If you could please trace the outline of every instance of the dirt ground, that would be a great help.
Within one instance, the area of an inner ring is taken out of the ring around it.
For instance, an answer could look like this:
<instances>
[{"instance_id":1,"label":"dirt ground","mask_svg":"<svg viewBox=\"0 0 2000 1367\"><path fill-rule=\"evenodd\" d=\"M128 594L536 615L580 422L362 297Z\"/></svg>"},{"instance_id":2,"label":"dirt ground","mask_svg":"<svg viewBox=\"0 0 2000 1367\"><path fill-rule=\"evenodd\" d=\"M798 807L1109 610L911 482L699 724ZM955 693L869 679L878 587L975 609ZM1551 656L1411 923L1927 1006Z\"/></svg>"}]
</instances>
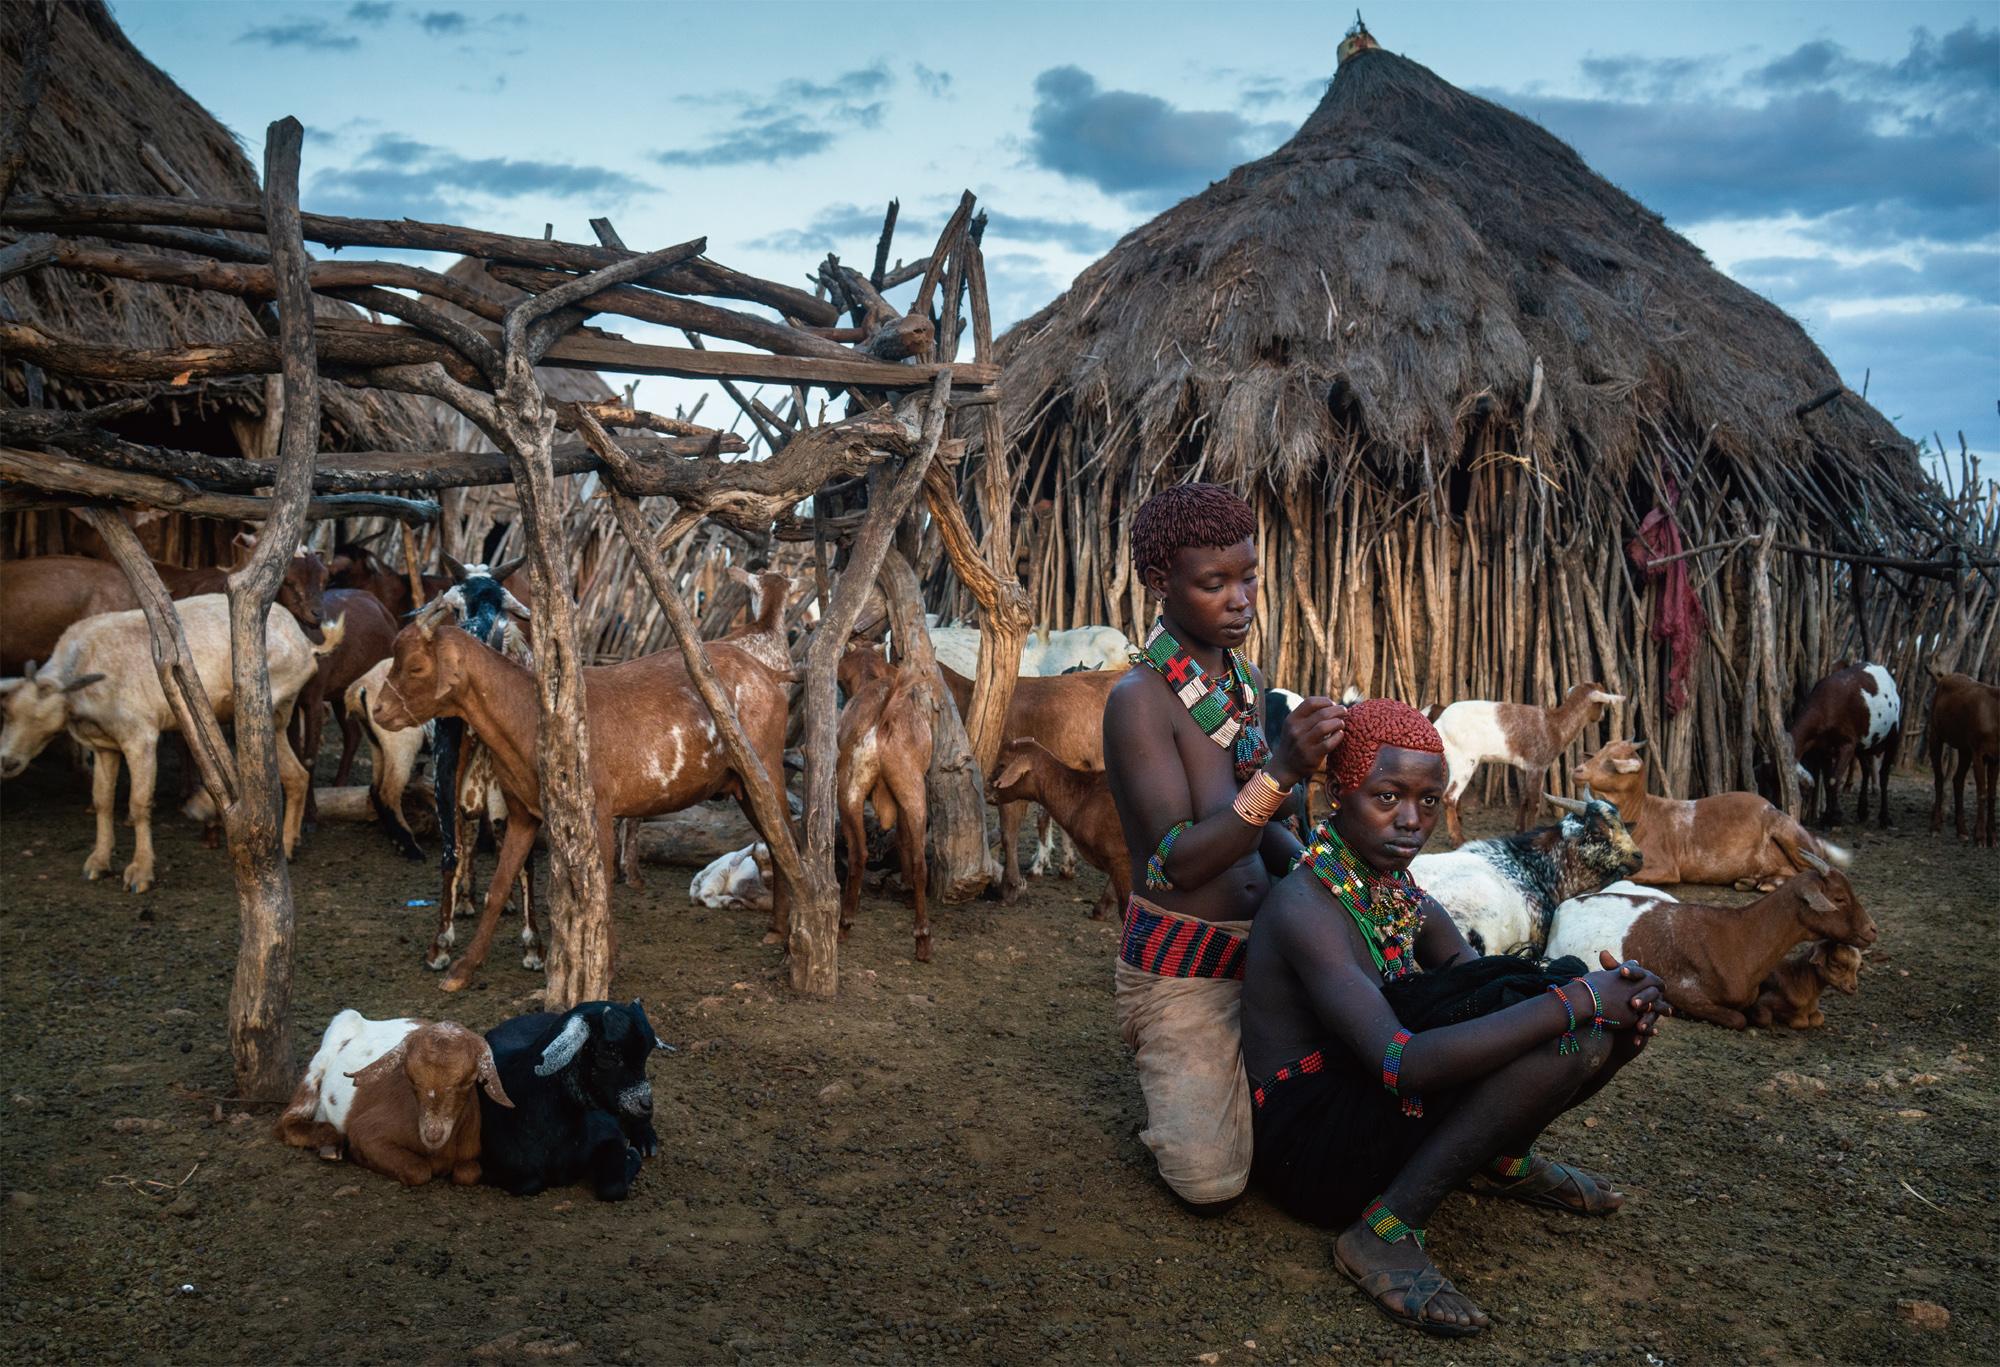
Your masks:
<instances>
[{"instance_id":1,"label":"dirt ground","mask_svg":"<svg viewBox=\"0 0 2000 1367\"><path fill-rule=\"evenodd\" d=\"M662 1036L683 1048L653 1064L664 1146L626 1204L600 1205L581 1187L517 1200L492 1189L409 1189L269 1140L273 1111L232 1101L223 1011L235 957L235 908L224 861L178 816L160 822L161 885L141 898L78 875L90 840L86 779L50 757L5 790L0 836L0 1248L0 1352L11 1362L923 1362L949 1358L997 1362L1948 1363L1990 1359L1997 1329L1995 1007L2000 858L1924 833L1928 778L1899 780L1895 831L1854 833L1856 880L1884 935L1856 998L1829 998L1824 1030L1732 1032L1677 1022L1617 1087L1559 1125L1544 1147L1609 1175L1633 1200L1615 1220L1591 1224L1513 1204L1453 1198L1432 1225L1434 1256L1496 1319L1483 1339L1448 1345L1389 1326L1331 1269L1326 1239L1253 1197L1218 1220L1184 1215L1159 1187L1138 1139L1142 1104L1111 1016L1112 925L1086 920L1100 875L1037 883L1014 909L983 903L938 913L935 963L912 963L905 906L873 899L843 957L843 993L831 1004L787 999L758 916L687 908L685 871L654 867L646 891L618 890L622 993L643 996ZM300 910L294 1005L301 1062L332 1012L446 1015L482 1030L528 1007L533 978L499 952L476 990L447 1000L418 961L432 913L405 903L437 895L431 865L404 864L370 831L323 829L293 866ZM1898 1314L1899 1300L1948 1307L1949 1328L1923 1328Z\"/></svg>"}]
</instances>

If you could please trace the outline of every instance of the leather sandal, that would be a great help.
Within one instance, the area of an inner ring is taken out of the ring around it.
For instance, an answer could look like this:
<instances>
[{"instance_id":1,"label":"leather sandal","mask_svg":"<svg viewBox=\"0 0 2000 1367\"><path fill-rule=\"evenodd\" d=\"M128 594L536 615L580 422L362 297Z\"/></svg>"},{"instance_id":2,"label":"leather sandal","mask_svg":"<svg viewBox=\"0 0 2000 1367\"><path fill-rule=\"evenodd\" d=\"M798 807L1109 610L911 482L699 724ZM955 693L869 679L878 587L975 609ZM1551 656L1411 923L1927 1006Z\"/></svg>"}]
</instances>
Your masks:
<instances>
[{"instance_id":1,"label":"leather sandal","mask_svg":"<svg viewBox=\"0 0 2000 1367\"><path fill-rule=\"evenodd\" d=\"M1587 1172L1556 1160L1538 1158L1529 1172L1515 1179L1497 1178L1487 1173L1475 1174L1467 1189L1478 1195L1522 1201L1592 1218L1601 1218L1616 1212L1621 1206L1604 1204L1612 1192Z\"/></svg>"},{"instance_id":2,"label":"leather sandal","mask_svg":"<svg viewBox=\"0 0 2000 1367\"><path fill-rule=\"evenodd\" d=\"M1336 1248L1333 1260L1336 1266L1385 1316L1403 1325L1432 1335L1457 1338L1471 1337L1483 1332L1486 1325L1466 1325L1430 1320L1425 1313L1429 1303L1442 1293L1460 1294L1455 1286L1432 1265L1417 1269L1399 1268L1363 1273L1349 1267Z\"/></svg>"}]
</instances>

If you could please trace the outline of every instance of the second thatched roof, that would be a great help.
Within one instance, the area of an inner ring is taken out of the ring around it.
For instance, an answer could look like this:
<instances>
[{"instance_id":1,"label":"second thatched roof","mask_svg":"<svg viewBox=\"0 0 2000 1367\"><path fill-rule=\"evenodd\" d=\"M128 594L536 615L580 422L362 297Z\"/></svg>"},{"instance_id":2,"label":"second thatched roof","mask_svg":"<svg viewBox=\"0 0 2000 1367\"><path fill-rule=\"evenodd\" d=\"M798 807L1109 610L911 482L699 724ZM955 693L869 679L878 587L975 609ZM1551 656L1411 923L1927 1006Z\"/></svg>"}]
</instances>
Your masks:
<instances>
[{"instance_id":1,"label":"second thatched roof","mask_svg":"<svg viewBox=\"0 0 2000 1367\"><path fill-rule=\"evenodd\" d=\"M1288 143L1133 231L1047 307L1000 340L1008 434L1029 446L1066 423L1113 474L1137 462L1148 485L1155 469L1288 490L1311 475L1339 484L1361 467L1385 485L1418 488L1473 453L1489 423L1508 429L1506 444L1558 485L1575 475L1618 482L1664 435L1744 471L1759 503L1806 484L1816 503L1915 512L1920 482L1913 446L1867 403L1847 394L1801 417L1797 410L1841 383L1832 365L1791 317L1721 273L1658 216L1592 172L1572 149L1542 128L1388 51L1364 49L1345 61L1317 109Z\"/></svg>"}]
</instances>

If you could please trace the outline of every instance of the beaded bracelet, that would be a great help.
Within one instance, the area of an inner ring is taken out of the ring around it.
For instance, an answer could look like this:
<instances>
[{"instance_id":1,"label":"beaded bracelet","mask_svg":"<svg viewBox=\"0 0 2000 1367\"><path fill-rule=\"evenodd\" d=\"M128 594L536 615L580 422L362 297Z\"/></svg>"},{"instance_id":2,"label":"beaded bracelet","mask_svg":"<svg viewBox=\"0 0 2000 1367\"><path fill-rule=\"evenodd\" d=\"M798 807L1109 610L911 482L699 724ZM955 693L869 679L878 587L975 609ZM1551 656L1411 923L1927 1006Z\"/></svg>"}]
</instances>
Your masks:
<instances>
[{"instance_id":1,"label":"beaded bracelet","mask_svg":"<svg viewBox=\"0 0 2000 1367\"><path fill-rule=\"evenodd\" d=\"M1259 827L1266 825L1277 812L1289 795L1289 791L1277 783L1266 770L1260 770L1239 791L1232 803L1232 810L1248 825Z\"/></svg>"},{"instance_id":2,"label":"beaded bracelet","mask_svg":"<svg viewBox=\"0 0 2000 1367\"><path fill-rule=\"evenodd\" d=\"M1594 1013L1591 1028L1592 1037L1601 1037L1606 1024L1606 1018L1604 1017L1602 1000L1594 986L1586 979L1579 977L1572 981L1583 986L1592 998Z\"/></svg>"},{"instance_id":3,"label":"beaded bracelet","mask_svg":"<svg viewBox=\"0 0 2000 1367\"><path fill-rule=\"evenodd\" d=\"M1581 1046L1575 1037L1576 1019L1572 1003L1560 986L1552 985L1547 990L1558 997L1564 1006L1568 1020L1568 1026L1558 1039L1558 1053L1564 1055L1578 1052Z\"/></svg>"},{"instance_id":4,"label":"beaded bracelet","mask_svg":"<svg viewBox=\"0 0 2000 1367\"><path fill-rule=\"evenodd\" d=\"M1386 1047L1382 1063L1382 1079L1384 1087L1391 1092L1401 1096L1399 1088L1399 1075L1403 1049L1412 1037L1409 1030L1397 1030ZM1415 1095L1402 1097L1403 1114L1412 1118L1421 1117L1423 1112L1421 1098Z\"/></svg>"},{"instance_id":5,"label":"beaded bracelet","mask_svg":"<svg viewBox=\"0 0 2000 1367\"><path fill-rule=\"evenodd\" d=\"M1381 1199L1377 1198L1362 1213L1362 1222L1382 1240L1388 1243L1395 1243L1407 1238L1413 1238L1421 1248L1425 1243L1426 1231L1407 1224L1389 1210Z\"/></svg>"},{"instance_id":6,"label":"beaded bracelet","mask_svg":"<svg viewBox=\"0 0 2000 1367\"><path fill-rule=\"evenodd\" d=\"M1149 890L1170 891L1174 888L1165 871L1165 864L1178 837L1195 824L1191 819L1173 825L1162 838L1157 849L1148 860L1146 872L1146 883Z\"/></svg>"}]
</instances>

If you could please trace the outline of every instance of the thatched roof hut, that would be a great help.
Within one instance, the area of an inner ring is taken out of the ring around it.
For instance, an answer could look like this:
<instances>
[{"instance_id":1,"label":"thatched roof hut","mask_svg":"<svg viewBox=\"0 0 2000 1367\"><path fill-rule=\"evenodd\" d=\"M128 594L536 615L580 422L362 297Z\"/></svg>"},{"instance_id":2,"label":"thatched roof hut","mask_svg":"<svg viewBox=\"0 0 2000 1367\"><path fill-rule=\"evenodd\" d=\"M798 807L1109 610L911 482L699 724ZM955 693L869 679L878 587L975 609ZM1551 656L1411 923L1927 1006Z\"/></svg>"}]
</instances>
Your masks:
<instances>
[{"instance_id":1,"label":"thatched roof hut","mask_svg":"<svg viewBox=\"0 0 2000 1367\"><path fill-rule=\"evenodd\" d=\"M1150 612L1128 564L1131 513L1159 485L1199 477L1235 486L1260 506L1266 569L1257 656L1281 683L1315 691L1349 683L1422 702L1478 697L1550 701L1587 676L1625 687L1636 701L1613 725L1670 741L1680 787L1697 764L1717 783L1747 760L1736 740L1749 616L1741 573L1659 587L1623 550L1653 512L1652 556L1779 523L1779 540L1864 550L1910 542L1940 525L1934 494L1908 441L1852 393L1796 321L1712 267L1701 252L1540 127L1363 38L1347 54L1318 108L1289 142L1130 233L1062 296L1001 338L1004 419L1038 542L1026 548L1039 621L1142 627ZM1833 564L1781 562L1778 619L1804 638L1784 653L1788 685L1854 648L1836 622L1805 619L1837 607ZM1662 678L1670 653L1644 639L1648 624L1672 618L1679 679ZM1697 600L1706 622L1673 611Z\"/></svg>"},{"instance_id":2,"label":"thatched roof hut","mask_svg":"<svg viewBox=\"0 0 2000 1367\"><path fill-rule=\"evenodd\" d=\"M100 0L58 6L46 84L27 128L27 157L15 185L22 191L149 194L179 193L176 182L208 197L253 202L261 196L258 173L232 134L132 45ZM0 284L0 310L64 336L135 347L159 347L241 337L253 324L244 304L220 294L45 268ZM29 373L17 363L0 363L0 404L30 403L31 380L46 407L80 408L145 391L159 394L147 411L114 426L134 439L230 456L268 453L276 434L265 432L265 385L257 379L209 380L176 387L97 384ZM432 408L423 400L332 384L322 387L322 448L335 451L433 449L440 440ZM12 89L19 78L27 23L0 24L0 90ZM348 305L324 300L321 312L357 313Z\"/></svg>"}]
</instances>

